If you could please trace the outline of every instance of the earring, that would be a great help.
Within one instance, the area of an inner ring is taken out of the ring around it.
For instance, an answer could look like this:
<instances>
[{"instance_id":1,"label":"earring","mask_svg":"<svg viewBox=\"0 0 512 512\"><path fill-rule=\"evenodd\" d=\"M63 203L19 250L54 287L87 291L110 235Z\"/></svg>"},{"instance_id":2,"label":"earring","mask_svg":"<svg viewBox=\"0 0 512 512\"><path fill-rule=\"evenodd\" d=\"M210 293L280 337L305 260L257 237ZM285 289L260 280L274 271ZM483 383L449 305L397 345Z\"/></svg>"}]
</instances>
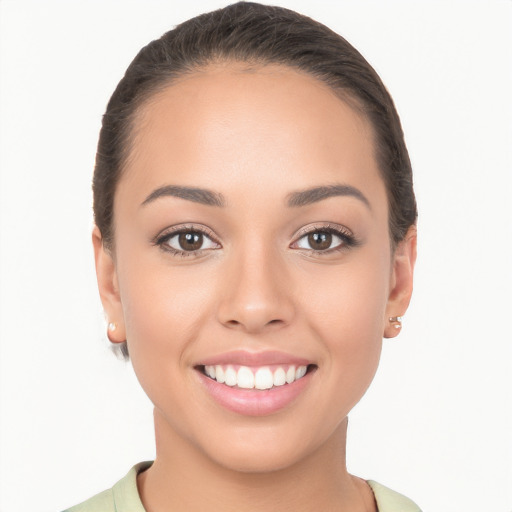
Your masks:
<instances>
[{"instance_id":1,"label":"earring","mask_svg":"<svg viewBox=\"0 0 512 512\"><path fill-rule=\"evenodd\" d=\"M390 324L396 329L398 330L402 328L402 317L400 316L396 316L394 317L390 317L389 320Z\"/></svg>"},{"instance_id":2,"label":"earring","mask_svg":"<svg viewBox=\"0 0 512 512\"><path fill-rule=\"evenodd\" d=\"M111 343L116 343L116 341L112 339L111 335L117 328L117 323L113 322L109 322L108 324L107 331L107 337Z\"/></svg>"}]
</instances>

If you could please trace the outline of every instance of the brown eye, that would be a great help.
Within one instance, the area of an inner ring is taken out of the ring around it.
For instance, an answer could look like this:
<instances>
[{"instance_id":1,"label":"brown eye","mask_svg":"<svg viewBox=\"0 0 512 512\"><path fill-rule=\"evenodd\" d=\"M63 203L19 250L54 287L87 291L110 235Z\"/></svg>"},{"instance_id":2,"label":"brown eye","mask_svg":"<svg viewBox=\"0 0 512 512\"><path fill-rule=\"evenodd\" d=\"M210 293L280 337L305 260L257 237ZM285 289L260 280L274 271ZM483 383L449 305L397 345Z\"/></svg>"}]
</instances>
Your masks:
<instances>
[{"instance_id":1,"label":"brown eye","mask_svg":"<svg viewBox=\"0 0 512 512\"><path fill-rule=\"evenodd\" d=\"M292 248L295 248L312 251L323 252L327 253L337 248L349 247L355 244L354 240L352 236L341 231L332 229L321 229L313 230L305 234L292 244Z\"/></svg>"},{"instance_id":2,"label":"brown eye","mask_svg":"<svg viewBox=\"0 0 512 512\"><path fill-rule=\"evenodd\" d=\"M178 236L178 242L181 249L185 251L193 251L201 249L203 242L203 236L201 233L193 232L189 232L185 233L180 233Z\"/></svg>"},{"instance_id":3,"label":"brown eye","mask_svg":"<svg viewBox=\"0 0 512 512\"><path fill-rule=\"evenodd\" d=\"M179 231L169 235L164 235L158 242L159 245L168 250L175 253L192 253L199 251L221 248L219 244L213 240L207 235L200 231L190 230Z\"/></svg>"},{"instance_id":4,"label":"brown eye","mask_svg":"<svg viewBox=\"0 0 512 512\"><path fill-rule=\"evenodd\" d=\"M318 231L320 232L309 233L308 238L308 242L310 247L315 250L325 250L330 248L333 240L333 236L331 233Z\"/></svg>"}]
</instances>

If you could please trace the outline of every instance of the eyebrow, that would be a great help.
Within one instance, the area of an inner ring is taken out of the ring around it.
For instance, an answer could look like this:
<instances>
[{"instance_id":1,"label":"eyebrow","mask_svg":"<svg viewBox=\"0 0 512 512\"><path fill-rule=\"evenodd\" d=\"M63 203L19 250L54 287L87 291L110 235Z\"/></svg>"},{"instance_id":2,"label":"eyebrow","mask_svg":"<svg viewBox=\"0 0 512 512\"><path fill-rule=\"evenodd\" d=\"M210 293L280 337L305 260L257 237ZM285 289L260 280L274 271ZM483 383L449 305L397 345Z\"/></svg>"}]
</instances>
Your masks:
<instances>
[{"instance_id":1,"label":"eyebrow","mask_svg":"<svg viewBox=\"0 0 512 512\"><path fill-rule=\"evenodd\" d=\"M299 207L315 203L334 196L349 196L354 197L362 202L371 210L371 207L369 202L365 195L358 189L352 186L339 184L315 187L299 191L293 192L288 195L287 203L289 207Z\"/></svg>"},{"instance_id":2,"label":"eyebrow","mask_svg":"<svg viewBox=\"0 0 512 512\"><path fill-rule=\"evenodd\" d=\"M167 185L158 188L149 194L142 204L143 207L159 198L168 196L175 197L202 204L209 206L224 207L226 204L225 198L222 194L206 189L201 188L171 185Z\"/></svg>"}]
</instances>

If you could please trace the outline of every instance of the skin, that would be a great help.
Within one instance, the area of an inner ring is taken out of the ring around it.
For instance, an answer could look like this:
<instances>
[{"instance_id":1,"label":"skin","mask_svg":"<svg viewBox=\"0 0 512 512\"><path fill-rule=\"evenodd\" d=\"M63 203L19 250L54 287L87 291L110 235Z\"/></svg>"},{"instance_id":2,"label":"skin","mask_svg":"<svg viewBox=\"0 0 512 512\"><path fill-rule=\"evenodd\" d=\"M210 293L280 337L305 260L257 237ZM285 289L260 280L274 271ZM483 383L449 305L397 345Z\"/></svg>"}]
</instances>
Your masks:
<instances>
[{"instance_id":1,"label":"skin","mask_svg":"<svg viewBox=\"0 0 512 512\"><path fill-rule=\"evenodd\" d=\"M389 317L405 314L411 296L416 237L414 227L393 252L389 241L387 196L374 156L372 130L366 119L337 97L325 84L297 71L274 65L249 70L239 64L215 65L180 80L154 96L139 113L131 155L117 189L114 206L115 251L105 250L98 228L93 233L99 288L108 318L119 326L109 336L115 343L127 339L132 362L139 381L154 405L157 456L154 465L137 479L141 498L148 512L171 510L221 510L377 510L367 483L348 474L345 462L347 415L367 389L377 369L383 337L394 337L398 332L389 322ZM290 405L273 414L257 417L238 414L218 405L203 388L195 366L200 360L236 349L257 352L276 349L308 360L316 366L304 390ZM153 242L158 235L176 225L208 230L215 242L202 251L184 257L172 253ZM226 206L209 206L178 197L163 196L141 205L154 190L167 185L205 188L223 195ZM287 205L290 192L335 184L348 185L360 191L369 203L351 195L333 196L301 207ZM318 232L327 225L352 233L357 245L340 244L339 250L312 251L302 228Z\"/></svg>"}]
</instances>

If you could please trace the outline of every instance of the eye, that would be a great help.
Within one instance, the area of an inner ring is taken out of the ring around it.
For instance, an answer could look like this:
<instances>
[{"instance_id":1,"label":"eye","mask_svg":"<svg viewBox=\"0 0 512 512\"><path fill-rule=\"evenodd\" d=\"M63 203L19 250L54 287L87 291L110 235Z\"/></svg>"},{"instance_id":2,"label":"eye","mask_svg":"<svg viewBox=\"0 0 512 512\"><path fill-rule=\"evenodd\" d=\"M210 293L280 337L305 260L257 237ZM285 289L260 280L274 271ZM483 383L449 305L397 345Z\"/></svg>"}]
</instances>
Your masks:
<instances>
[{"instance_id":1,"label":"eye","mask_svg":"<svg viewBox=\"0 0 512 512\"><path fill-rule=\"evenodd\" d=\"M189 255L200 251L219 248L220 244L213 240L211 236L198 229L184 228L185 229L174 230L169 233L165 233L156 240L156 244L158 245L163 249L176 254Z\"/></svg>"},{"instance_id":2,"label":"eye","mask_svg":"<svg viewBox=\"0 0 512 512\"><path fill-rule=\"evenodd\" d=\"M297 241L293 243L291 247L310 251L327 253L356 245L356 241L353 235L347 230L340 227L326 226L317 228L307 228L300 233Z\"/></svg>"},{"instance_id":3,"label":"eye","mask_svg":"<svg viewBox=\"0 0 512 512\"><path fill-rule=\"evenodd\" d=\"M343 242L341 237L329 232L321 231L315 231L304 236L297 241L297 247L304 249L311 249L316 250L323 251L334 248L340 246Z\"/></svg>"}]
</instances>

